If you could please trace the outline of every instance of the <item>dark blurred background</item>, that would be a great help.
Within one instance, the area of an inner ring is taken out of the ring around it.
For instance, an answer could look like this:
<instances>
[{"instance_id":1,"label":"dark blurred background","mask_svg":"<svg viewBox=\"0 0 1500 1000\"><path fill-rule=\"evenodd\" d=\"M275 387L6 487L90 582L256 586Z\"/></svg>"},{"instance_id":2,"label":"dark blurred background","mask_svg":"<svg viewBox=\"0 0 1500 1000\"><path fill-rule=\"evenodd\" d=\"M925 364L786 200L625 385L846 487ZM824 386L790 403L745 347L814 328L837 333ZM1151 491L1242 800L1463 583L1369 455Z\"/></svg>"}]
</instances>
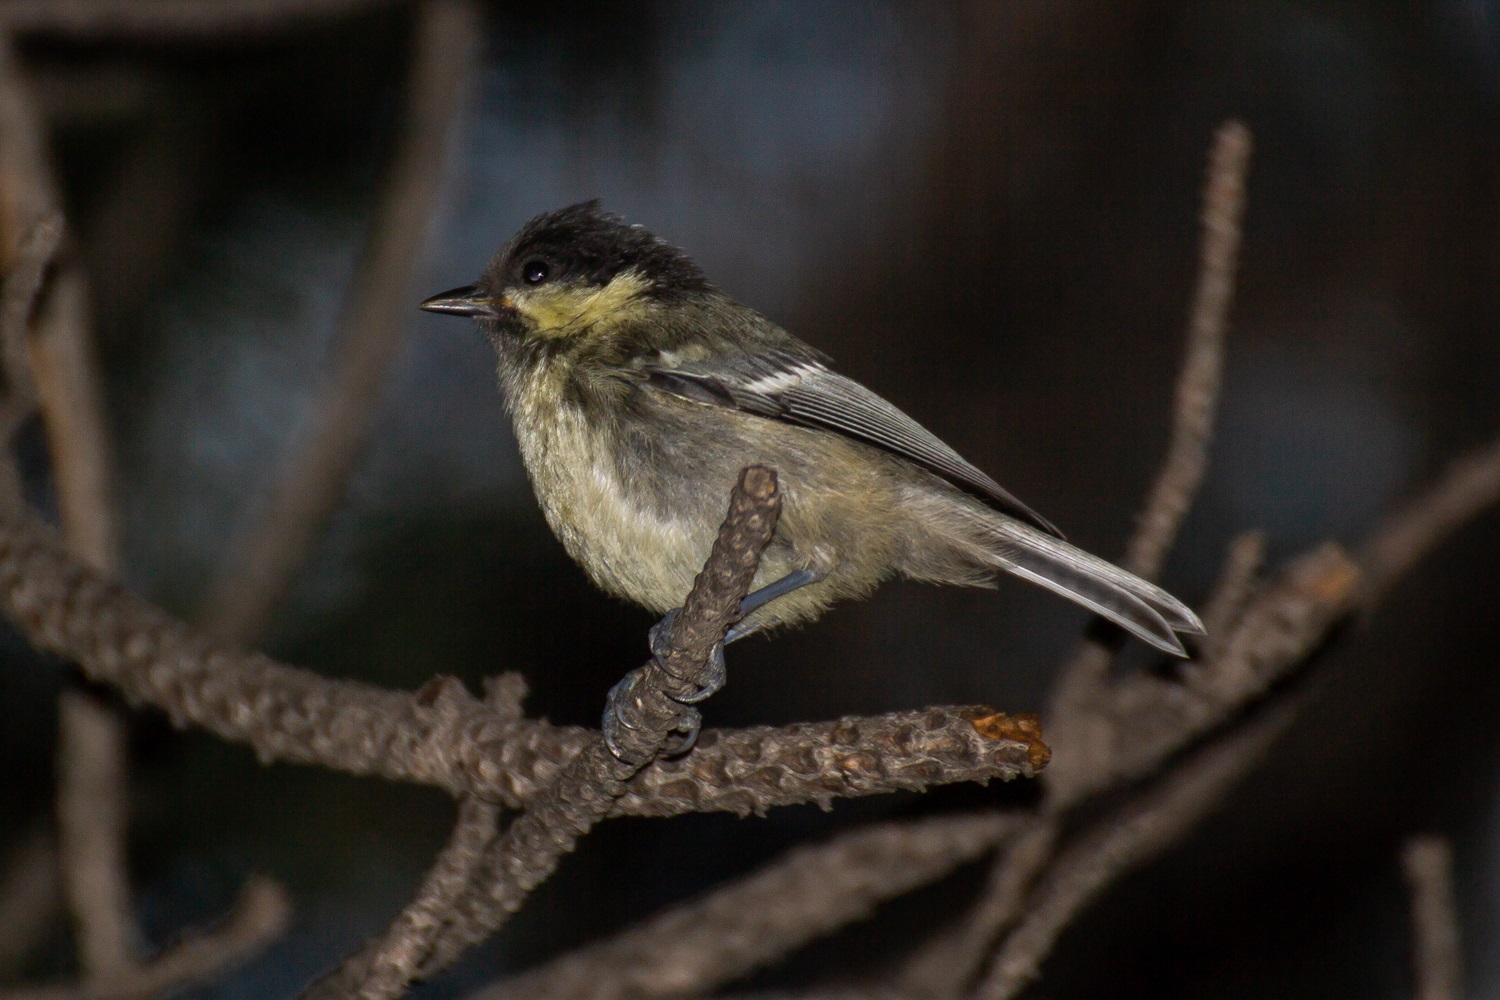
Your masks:
<instances>
[{"instance_id":1,"label":"dark blurred background","mask_svg":"<svg viewBox=\"0 0 1500 1000\"><path fill-rule=\"evenodd\" d=\"M482 67L459 124L441 212L411 238L426 247L403 352L350 497L277 617L267 648L301 665L410 689L437 672L478 679L508 669L528 677L531 711L568 724L595 724L608 686L642 659L650 616L598 594L560 550L536 510L495 391L490 349L468 325L417 312L419 297L472 280L495 249L530 215L591 196L689 250L720 285L834 356L842 368L913 414L1088 549L1117 556L1165 443L1171 391L1195 269L1199 187L1212 128L1235 116L1256 135L1242 265L1215 465L1165 580L1183 598L1200 600L1235 532L1264 528L1276 560L1324 537L1355 544L1398 499L1500 428L1500 159L1500 4L1493 0L1318 2L621 2L488 3ZM239 33L90 34L40 28L21 35L24 70L44 111L91 288L117 457L129 583L188 617L312 401L398 124L413 19L405 4L370 1ZM1496 810L1499 519L1468 528L1339 642L1337 677L1268 766L1184 845L1120 885L1064 938L1040 989L1049 997L1407 996L1407 922L1396 857L1405 835L1428 829L1454 835L1475 996L1500 993L1500 814ZM132 858L147 932L156 940L221 912L251 870L285 879L299 904L292 936L207 996L286 996L397 912L446 833L452 808L440 794L255 761L250 753L145 715L136 719ZM730 686L706 708L710 725L744 725L971 701L1036 711L1085 620L1070 604L1007 581L997 594L894 585L801 631L733 649ZM450 997L750 868L788 846L870 818L1028 795L1012 787L857 801L745 820L719 816L607 823L501 936L420 995ZM37 663L10 637L0 686L0 833L10 836L50 809L58 663ZM870 974L957 905L972 871L754 981L774 988L843 969ZM1420 771L1395 771L1375 748L1399 731L1427 748ZM64 973L69 945L61 929L32 971Z\"/></svg>"}]
</instances>

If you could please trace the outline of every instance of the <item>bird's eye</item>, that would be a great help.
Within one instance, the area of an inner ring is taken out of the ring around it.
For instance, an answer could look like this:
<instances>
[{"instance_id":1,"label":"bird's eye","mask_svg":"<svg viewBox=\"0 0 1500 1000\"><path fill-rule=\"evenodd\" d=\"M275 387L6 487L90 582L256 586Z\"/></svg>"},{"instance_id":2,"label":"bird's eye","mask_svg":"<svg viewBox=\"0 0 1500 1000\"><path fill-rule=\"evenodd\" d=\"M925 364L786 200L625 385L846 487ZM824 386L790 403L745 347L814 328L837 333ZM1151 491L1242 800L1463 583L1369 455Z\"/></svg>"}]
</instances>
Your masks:
<instances>
[{"instance_id":1,"label":"bird's eye","mask_svg":"<svg viewBox=\"0 0 1500 1000\"><path fill-rule=\"evenodd\" d=\"M537 285L543 283L550 275L551 269L547 262L540 260L531 260L524 263L522 269L522 278L528 285Z\"/></svg>"}]
</instances>

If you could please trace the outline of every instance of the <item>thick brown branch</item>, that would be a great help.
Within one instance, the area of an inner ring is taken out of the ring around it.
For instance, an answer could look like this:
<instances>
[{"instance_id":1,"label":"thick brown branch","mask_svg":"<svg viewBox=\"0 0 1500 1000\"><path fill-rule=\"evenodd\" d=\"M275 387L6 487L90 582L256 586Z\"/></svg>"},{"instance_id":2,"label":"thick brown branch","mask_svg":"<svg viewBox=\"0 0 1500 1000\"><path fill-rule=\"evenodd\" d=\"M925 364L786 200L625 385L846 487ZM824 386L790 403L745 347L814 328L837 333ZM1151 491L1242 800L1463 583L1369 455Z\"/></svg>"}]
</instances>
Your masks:
<instances>
[{"instance_id":1,"label":"thick brown branch","mask_svg":"<svg viewBox=\"0 0 1500 1000\"><path fill-rule=\"evenodd\" d=\"M180 725L194 725L252 747L264 761L316 764L341 771L433 785L455 794L470 793L521 807L581 752L591 732L521 719L493 710L449 684L451 696L437 699L327 678L219 644L107 580L64 551L49 530L32 520L0 517L0 609L37 647L76 660L93 679L120 689L128 698L164 710ZM797 803L924 788L947 782L1009 779L1035 773L1040 743L981 734L973 722L993 714L989 708L941 708L788 726L706 731L688 757L655 763L633 779L611 814L664 815L717 810L746 814Z\"/></svg>"},{"instance_id":2,"label":"thick brown branch","mask_svg":"<svg viewBox=\"0 0 1500 1000\"><path fill-rule=\"evenodd\" d=\"M440 190L447 144L475 64L480 33L479 11L469 0L430 0L422 5L416 33L400 141L373 219L338 334L331 373L318 397L303 434L247 528L232 541L223 575L211 589L205 620L210 630L234 642L246 643L260 635L303 560L341 502L367 441L390 369L414 316L411 294L412 276Z\"/></svg>"},{"instance_id":3,"label":"thick brown branch","mask_svg":"<svg viewBox=\"0 0 1500 1000\"><path fill-rule=\"evenodd\" d=\"M757 872L727 884L703 898L678 906L609 940L572 953L538 969L479 992L472 1000L628 1000L698 996L783 956L808 942L869 916L878 904L942 877L993 848L1013 831L1020 818L1013 814L983 813L863 827L824 844L797 848Z\"/></svg>"},{"instance_id":4,"label":"thick brown branch","mask_svg":"<svg viewBox=\"0 0 1500 1000\"><path fill-rule=\"evenodd\" d=\"M1402 867L1411 895L1415 982L1415 1000L1460 1000L1464 997L1460 932L1454 889L1452 848L1447 839L1436 836L1418 836L1408 842L1402 854Z\"/></svg>"}]
</instances>

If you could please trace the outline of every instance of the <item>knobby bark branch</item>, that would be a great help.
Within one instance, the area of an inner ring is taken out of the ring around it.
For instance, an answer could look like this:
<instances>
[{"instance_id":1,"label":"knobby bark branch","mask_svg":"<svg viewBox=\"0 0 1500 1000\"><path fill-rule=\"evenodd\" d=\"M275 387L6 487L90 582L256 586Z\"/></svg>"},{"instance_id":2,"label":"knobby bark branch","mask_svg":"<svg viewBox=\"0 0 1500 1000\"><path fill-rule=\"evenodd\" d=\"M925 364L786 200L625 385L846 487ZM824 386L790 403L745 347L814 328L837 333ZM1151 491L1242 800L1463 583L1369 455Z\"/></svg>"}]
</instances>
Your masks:
<instances>
[{"instance_id":1,"label":"knobby bark branch","mask_svg":"<svg viewBox=\"0 0 1500 1000\"><path fill-rule=\"evenodd\" d=\"M223 645L107 580L61 548L50 531L29 517L0 517L0 609L37 647L77 661L91 678L118 688L129 699L164 710L178 725L194 725L253 748L262 760L310 764L440 787L454 794L470 793L518 807L528 802L583 750L593 731L521 719L497 712L452 686L454 696L436 699L327 678ZM748 814L784 805L928 787L938 783L1012 778L1035 773L1038 744L982 734L973 723L993 715L992 708L938 708L827 722L704 732L691 756L655 763L633 779L611 814L662 815L714 810Z\"/></svg>"}]
</instances>

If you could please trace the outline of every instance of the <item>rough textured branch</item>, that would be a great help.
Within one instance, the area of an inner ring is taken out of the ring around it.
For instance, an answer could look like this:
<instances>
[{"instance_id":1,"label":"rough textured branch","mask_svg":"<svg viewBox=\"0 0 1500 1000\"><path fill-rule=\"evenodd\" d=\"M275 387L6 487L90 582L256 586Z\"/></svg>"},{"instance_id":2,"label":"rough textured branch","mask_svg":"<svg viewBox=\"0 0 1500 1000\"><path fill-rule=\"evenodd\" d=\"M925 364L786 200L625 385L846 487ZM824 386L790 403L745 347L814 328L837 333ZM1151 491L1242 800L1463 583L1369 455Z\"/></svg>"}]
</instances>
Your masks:
<instances>
[{"instance_id":1,"label":"rough textured branch","mask_svg":"<svg viewBox=\"0 0 1500 1000\"><path fill-rule=\"evenodd\" d=\"M0 517L0 609L37 647L76 660L93 679L115 686L129 698L164 710L180 725L194 725L252 747L263 760L323 765L340 771L433 785L455 794L471 793L520 807L577 755L590 737L589 730L548 725L497 712L450 684L442 698L389 691L286 666L263 655L229 649L110 582L62 549L51 532L27 517ZM1013 778L1034 773L1040 741L992 738L976 731L973 721L993 714L989 708L937 708L865 718L704 733L693 755L652 765L635 778L611 814L675 815L683 812L721 810L745 814L796 803L923 788L946 782Z\"/></svg>"}]
</instances>

